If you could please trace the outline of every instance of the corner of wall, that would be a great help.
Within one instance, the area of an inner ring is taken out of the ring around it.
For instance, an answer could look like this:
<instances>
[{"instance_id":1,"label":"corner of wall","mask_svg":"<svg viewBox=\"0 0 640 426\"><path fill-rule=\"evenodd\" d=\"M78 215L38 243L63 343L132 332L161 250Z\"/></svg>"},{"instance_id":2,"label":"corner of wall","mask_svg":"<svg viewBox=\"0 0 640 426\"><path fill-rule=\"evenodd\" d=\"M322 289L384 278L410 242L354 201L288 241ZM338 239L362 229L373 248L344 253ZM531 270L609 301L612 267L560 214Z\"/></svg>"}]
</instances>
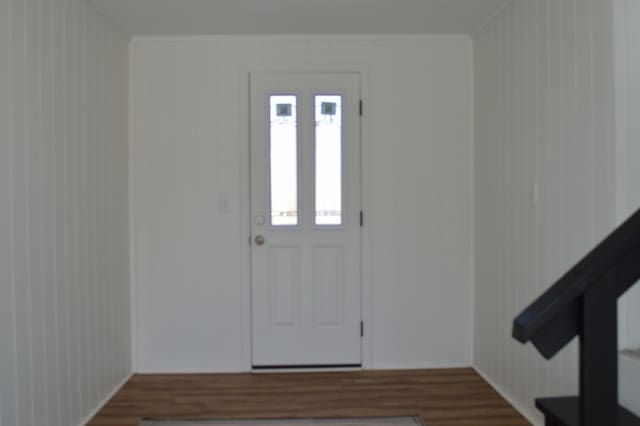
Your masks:
<instances>
[{"instance_id":1,"label":"corner of wall","mask_svg":"<svg viewBox=\"0 0 640 426\"><path fill-rule=\"evenodd\" d=\"M475 30L470 33L471 40L475 40L478 35L497 18L504 13L504 12L510 5L514 0L504 0L504 2L501 6L497 8L495 12L487 18L485 22L478 26Z\"/></svg>"},{"instance_id":2,"label":"corner of wall","mask_svg":"<svg viewBox=\"0 0 640 426\"><path fill-rule=\"evenodd\" d=\"M543 426L544 423L540 414L536 412L532 411L530 407L524 406L520 403L516 397L493 380L491 376L483 371L481 367L474 365L473 367L478 374L499 394L508 402L527 420L534 426Z\"/></svg>"},{"instance_id":3,"label":"corner of wall","mask_svg":"<svg viewBox=\"0 0 640 426\"><path fill-rule=\"evenodd\" d=\"M88 424L91 420L126 384L133 376L133 373L130 373L122 380L109 392L106 395L97 405L77 426L84 426Z\"/></svg>"}]
</instances>

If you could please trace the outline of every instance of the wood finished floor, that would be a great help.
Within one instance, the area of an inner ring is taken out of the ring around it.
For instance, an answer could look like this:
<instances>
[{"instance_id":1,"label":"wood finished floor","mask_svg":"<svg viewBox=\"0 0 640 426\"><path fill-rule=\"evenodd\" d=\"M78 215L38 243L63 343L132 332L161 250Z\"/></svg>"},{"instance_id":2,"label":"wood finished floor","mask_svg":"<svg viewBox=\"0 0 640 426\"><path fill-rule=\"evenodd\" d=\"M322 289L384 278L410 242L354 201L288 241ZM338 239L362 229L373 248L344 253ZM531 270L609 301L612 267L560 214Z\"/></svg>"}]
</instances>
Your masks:
<instances>
[{"instance_id":1,"label":"wood finished floor","mask_svg":"<svg viewBox=\"0 0 640 426\"><path fill-rule=\"evenodd\" d=\"M420 415L428 426L474 425L478 426L529 425L527 421L514 409L472 369L445 369L439 370L377 371L322 373L209 374L205 375L135 375L92 420L88 425L137 425L145 417L168 419L320 417L387 416Z\"/></svg>"}]
</instances>

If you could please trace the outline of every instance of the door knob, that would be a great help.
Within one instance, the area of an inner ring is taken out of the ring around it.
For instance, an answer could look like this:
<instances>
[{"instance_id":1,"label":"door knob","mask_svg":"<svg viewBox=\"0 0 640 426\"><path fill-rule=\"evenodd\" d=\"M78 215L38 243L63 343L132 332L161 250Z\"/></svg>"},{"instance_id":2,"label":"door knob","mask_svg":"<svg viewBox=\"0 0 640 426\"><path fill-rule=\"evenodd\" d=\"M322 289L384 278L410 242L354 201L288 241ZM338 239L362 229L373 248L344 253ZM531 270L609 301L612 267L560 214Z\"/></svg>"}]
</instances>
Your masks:
<instances>
[{"instance_id":1,"label":"door knob","mask_svg":"<svg viewBox=\"0 0 640 426\"><path fill-rule=\"evenodd\" d=\"M255 238L255 243L259 246L263 245L265 241L264 237L261 235L257 235Z\"/></svg>"}]
</instances>

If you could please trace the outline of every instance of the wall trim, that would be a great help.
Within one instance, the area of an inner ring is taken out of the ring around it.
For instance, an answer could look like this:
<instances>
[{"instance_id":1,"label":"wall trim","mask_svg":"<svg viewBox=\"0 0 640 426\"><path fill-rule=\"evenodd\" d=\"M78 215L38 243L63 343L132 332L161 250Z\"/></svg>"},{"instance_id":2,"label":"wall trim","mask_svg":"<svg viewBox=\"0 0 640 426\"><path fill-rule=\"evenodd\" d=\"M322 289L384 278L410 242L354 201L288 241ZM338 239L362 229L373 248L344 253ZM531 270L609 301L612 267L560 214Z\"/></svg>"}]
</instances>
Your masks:
<instances>
[{"instance_id":1,"label":"wall trim","mask_svg":"<svg viewBox=\"0 0 640 426\"><path fill-rule=\"evenodd\" d=\"M378 362L373 364L369 370L433 370L456 369L468 369L474 367L466 363L432 363L428 362L408 363Z\"/></svg>"},{"instance_id":2,"label":"wall trim","mask_svg":"<svg viewBox=\"0 0 640 426\"><path fill-rule=\"evenodd\" d=\"M98 404L96 408L89 413L77 426L82 426L87 425L90 420L111 400L116 393L120 391L129 380L136 374L132 372L127 374L125 378L118 383Z\"/></svg>"},{"instance_id":3,"label":"wall trim","mask_svg":"<svg viewBox=\"0 0 640 426\"><path fill-rule=\"evenodd\" d=\"M351 64L360 74L360 96L365 108L364 113L360 118L360 207L365 215L365 221L360 233L361 299L361 318L364 323L364 335L361 340L361 355L362 369L373 369L373 332L375 325L373 319L373 285L372 272L373 264L372 257L373 237L371 224L373 216L373 148L371 142L371 125L369 119L370 115L366 113L366 109L370 102L370 63L362 63L357 65Z\"/></svg>"},{"instance_id":4,"label":"wall trim","mask_svg":"<svg viewBox=\"0 0 640 426\"><path fill-rule=\"evenodd\" d=\"M472 368L497 392L523 416L527 420L534 426L543 426L543 423L539 422L533 412L529 408L525 407L512 396L512 395L496 382L486 373L478 366L474 364Z\"/></svg>"},{"instance_id":5,"label":"wall trim","mask_svg":"<svg viewBox=\"0 0 640 426\"><path fill-rule=\"evenodd\" d=\"M130 290L131 344L131 352L132 370L136 373L139 363L139 354L137 341L139 333L138 328L139 321L137 314L137 266L136 257L135 190L135 148L135 133L134 129L135 125L135 101L134 90L132 90L132 84L135 74L135 50L129 42L129 62L128 66L129 74L129 85L128 89L129 107L128 116L129 120L128 127L128 133L129 137L128 146L128 186L129 204L128 208L129 218L129 272Z\"/></svg>"},{"instance_id":6,"label":"wall trim","mask_svg":"<svg viewBox=\"0 0 640 426\"><path fill-rule=\"evenodd\" d=\"M256 62L245 62L239 68L240 81L242 81L240 109L239 115L249 117L250 100L249 84L250 72L349 72L358 73L360 77L360 97L366 105L368 100L369 86L369 62L350 62L295 63L277 62L272 63ZM361 340L361 353L362 369L372 369L372 335L371 331L373 324L372 306L371 259L371 245L372 239L370 226L363 226L361 234L361 317L366 325L365 334ZM250 208L251 191L250 172L250 139L249 122L240 120L240 133L239 156L241 163L239 169L239 213L241 217L241 235L250 236L251 213ZM243 244L240 253L241 263L240 273L242 288L241 310L243 321L243 372L252 372L251 297L251 246ZM361 164L360 203L362 211L371 211L372 178L371 169L372 156L370 146L366 143L369 138L369 126L366 114L360 117L360 160Z\"/></svg>"},{"instance_id":7,"label":"wall trim","mask_svg":"<svg viewBox=\"0 0 640 426\"><path fill-rule=\"evenodd\" d=\"M238 120L239 127L238 132L239 138L238 151L239 164L238 171L238 213L240 217L241 237L246 235L250 240L251 236L251 196L250 163L250 75L251 68L242 65L239 70L240 92L240 102L238 102L238 116L247 118ZM240 304L241 316L243 323L241 327L243 335L242 344L243 372L250 372L252 368L252 323L251 308L252 304L251 293L251 244L241 244L240 255L240 268L239 275L241 287L241 299Z\"/></svg>"},{"instance_id":8,"label":"wall trim","mask_svg":"<svg viewBox=\"0 0 640 426\"><path fill-rule=\"evenodd\" d=\"M472 142L471 147L470 167L471 173L470 179L471 195L471 221L469 225L470 229L470 257L469 261L470 265L470 316L470 336L468 344L468 355L471 365L474 365L475 361L476 319L476 253L476 208L477 204L476 193L476 145L475 143L476 129L476 63L473 42L471 42L470 50L471 50L470 84L471 90L471 112L470 121L471 133L470 138Z\"/></svg>"},{"instance_id":9,"label":"wall trim","mask_svg":"<svg viewBox=\"0 0 640 426\"><path fill-rule=\"evenodd\" d=\"M391 41L414 41L418 42L431 41L438 41L442 42L453 41L471 41L471 36L464 34L447 34L401 35L391 34L387 35L373 34L351 35L306 35L302 34L292 35L266 35L202 35L196 36L190 35L158 36L133 36L130 40L130 44L136 44L150 42L166 42L170 43L181 42L205 41L212 42L227 42L231 41L244 42L260 41L279 42L299 42L337 41L360 42Z\"/></svg>"},{"instance_id":10,"label":"wall trim","mask_svg":"<svg viewBox=\"0 0 640 426\"><path fill-rule=\"evenodd\" d=\"M200 375L223 374L251 373L251 369L241 368L217 368L213 369L209 368L156 368L158 369L153 368L145 369L144 368L134 372L135 375Z\"/></svg>"}]
</instances>

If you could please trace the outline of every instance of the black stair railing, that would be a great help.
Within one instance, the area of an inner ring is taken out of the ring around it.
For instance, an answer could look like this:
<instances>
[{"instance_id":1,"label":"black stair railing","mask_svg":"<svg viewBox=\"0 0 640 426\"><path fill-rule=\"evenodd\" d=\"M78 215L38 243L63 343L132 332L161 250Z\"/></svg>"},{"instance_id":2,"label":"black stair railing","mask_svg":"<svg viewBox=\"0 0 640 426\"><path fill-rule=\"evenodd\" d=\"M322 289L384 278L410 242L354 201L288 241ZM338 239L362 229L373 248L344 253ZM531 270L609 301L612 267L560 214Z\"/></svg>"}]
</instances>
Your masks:
<instances>
[{"instance_id":1,"label":"black stair railing","mask_svg":"<svg viewBox=\"0 0 640 426\"><path fill-rule=\"evenodd\" d=\"M618 405L617 299L640 279L640 209L572 268L541 296L516 317L513 324L513 337L522 343L531 342L546 359L550 359L575 337L579 336L579 397L569 397L536 399L536 407L545 414L545 426L595 426L640 425L640 418Z\"/></svg>"}]
</instances>

